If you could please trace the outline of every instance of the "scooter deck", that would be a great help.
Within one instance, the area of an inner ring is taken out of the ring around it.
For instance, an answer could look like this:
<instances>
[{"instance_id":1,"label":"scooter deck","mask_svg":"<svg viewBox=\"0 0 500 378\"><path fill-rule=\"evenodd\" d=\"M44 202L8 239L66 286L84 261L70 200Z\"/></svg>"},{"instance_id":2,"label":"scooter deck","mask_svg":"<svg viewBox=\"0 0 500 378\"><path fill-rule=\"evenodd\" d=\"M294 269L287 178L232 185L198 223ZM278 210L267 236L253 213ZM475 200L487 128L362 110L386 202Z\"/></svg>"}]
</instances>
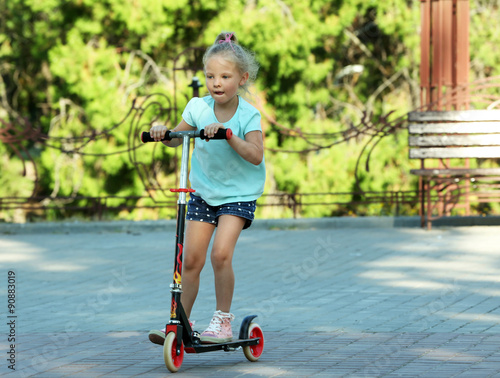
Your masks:
<instances>
[{"instance_id":1,"label":"scooter deck","mask_svg":"<svg viewBox=\"0 0 500 378\"><path fill-rule=\"evenodd\" d=\"M200 353L213 351L220 350L227 351L225 352L233 351L241 347L245 347L249 346L256 345L260 342L260 338L251 338L253 339L236 340L231 342L215 344L202 344L187 346L186 345L184 349L186 353Z\"/></svg>"}]
</instances>

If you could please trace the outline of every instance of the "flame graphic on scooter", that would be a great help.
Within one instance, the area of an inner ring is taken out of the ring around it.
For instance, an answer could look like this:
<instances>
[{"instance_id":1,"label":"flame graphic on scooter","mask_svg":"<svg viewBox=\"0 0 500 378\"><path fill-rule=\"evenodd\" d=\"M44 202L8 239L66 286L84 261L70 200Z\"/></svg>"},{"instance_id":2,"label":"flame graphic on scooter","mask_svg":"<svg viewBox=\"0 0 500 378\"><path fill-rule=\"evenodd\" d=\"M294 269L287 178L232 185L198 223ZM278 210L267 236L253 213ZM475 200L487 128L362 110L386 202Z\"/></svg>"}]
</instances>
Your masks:
<instances>
[{"instance_id":1,"label":"flame graphic on scooter","mask_svg":"<svg viewBox=\"0 0 500 378\"><path fill-rule=\"evenodd\" d=\"M174 273L174 278L173 276L174 283L180 285L181 283L182 262L183 245L179 243L177 244L179 252L177 258L177 269Z\"/></svg>"},{"instance_id":2,"label":"flame graphic on scooter","mask_svg":"<svg viewBox=\"0 0 500 378\"><path fill-rule=\"evenodd\" d=\"M177 301L176 303L175 299L172 299L171 308L171 317L174 318L176 317L177 309Z\"/></svg>"}]
</instances>

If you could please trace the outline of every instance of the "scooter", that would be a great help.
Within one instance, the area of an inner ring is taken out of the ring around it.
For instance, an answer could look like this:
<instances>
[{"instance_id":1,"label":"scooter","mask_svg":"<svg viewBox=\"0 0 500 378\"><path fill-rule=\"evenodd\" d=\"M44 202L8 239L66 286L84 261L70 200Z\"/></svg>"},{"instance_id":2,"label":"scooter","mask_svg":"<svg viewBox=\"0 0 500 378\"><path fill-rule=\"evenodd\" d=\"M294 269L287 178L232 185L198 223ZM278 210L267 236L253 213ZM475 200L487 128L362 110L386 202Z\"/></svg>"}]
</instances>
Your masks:
<instances>
[{"instance_id":1,"label":"scooter","mask_svg":"<svg viewBox=\"0 0 500 378\"><path fill-rule=\"evenodd\" d=\"M216 344L201 344L199 332L193 331L181 302L182 284L181 286L185 221L187 204L186 199L187 193L196 192L187 187L190 139L195 138L208 139L205 135L203 130L172 132L168 130L164 139L183 138L180 177L180 187L176 189L170 189L171 192L178 193L178 205L176 231L175 252L173 282L170 286L171 290L170 321L166 324L166 335L163 350L164 363L170 372L177 372L183 363L184 353L200 353L221 350L228 352L242 349L245 356L249 361L254 362L258 360L264 351L264 336L261 327L253 321L257 316L251 315L245 317L240 326L239 339L231 342ZM232 136L232 129L219 129L212 139L224 139L229 140ZM142 143L155 142L148 132L142 132L141 137Z\"/></svg>"}]
</instances>

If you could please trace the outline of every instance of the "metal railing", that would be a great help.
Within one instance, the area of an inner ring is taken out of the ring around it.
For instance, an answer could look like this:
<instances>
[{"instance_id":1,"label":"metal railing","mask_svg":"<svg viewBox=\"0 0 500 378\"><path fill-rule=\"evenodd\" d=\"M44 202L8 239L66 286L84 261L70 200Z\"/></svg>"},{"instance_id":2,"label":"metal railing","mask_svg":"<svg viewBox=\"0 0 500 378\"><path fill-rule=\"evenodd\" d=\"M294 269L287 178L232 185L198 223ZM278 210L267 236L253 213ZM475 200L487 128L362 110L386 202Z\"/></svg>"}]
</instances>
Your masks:
<instances>
[{"instance_id":1,"label":"metal railing","mask_svg":"<svg viewBox=\"0 0 500 378\"><path fill-rule=\"evenodd\" d=\"M97 220L106 219L124 210L129 211L140 209L170 209L175 210L177 206L177 198L174 194L162 201L153 202L149 196L106 196L92 197L84 196L62 197L53 198L40 196L26 197L0 197L0 213L3 211L20 210L24 212L30 220L47 218L49 212L87 218ZM418 192L412 191L387 191L383 192L297 193L292 194L280 193L264 194L258 201L258 207L264 207L285 208L291 210L295 218L300 217L302 211L307 207L321 206L330 210L332 215L346 215L359 213L368 210L370 206L377 205L378 209L371 212L376 212L384 209L383 214L378 215L403 215L407 213L401 210L405 207L414 210L418 207ZM363 207L363 211L358 210Z\"/></svg>"}]
</instances>

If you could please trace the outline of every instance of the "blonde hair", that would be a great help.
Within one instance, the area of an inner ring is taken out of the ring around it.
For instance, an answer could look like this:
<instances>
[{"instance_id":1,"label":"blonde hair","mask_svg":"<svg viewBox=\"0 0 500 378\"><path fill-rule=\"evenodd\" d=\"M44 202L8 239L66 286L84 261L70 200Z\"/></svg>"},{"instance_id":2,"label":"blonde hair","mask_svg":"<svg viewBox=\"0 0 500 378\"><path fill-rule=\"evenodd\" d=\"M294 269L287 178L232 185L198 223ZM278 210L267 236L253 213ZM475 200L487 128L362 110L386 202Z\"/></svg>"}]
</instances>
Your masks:
<instances>
[{"instance_id":1,"label":"blonde hair","mask_svg":"<svg viewBox=\"0 0 500 378\"><path fill-rule=\"evenodd\" d=\"M207 49L203 57L203 65L205 68L209 59L217 55L222 55L223 58L235 63L238 69L241 74L248 72L250 78L240 88L246 93L250 94L249 87L255 82L259 68L259 64L256 60L254 53L246 49L239 45L238 40L235 33L222 31L217 37L213 45Z\"/></svg>"}]
</instances>

